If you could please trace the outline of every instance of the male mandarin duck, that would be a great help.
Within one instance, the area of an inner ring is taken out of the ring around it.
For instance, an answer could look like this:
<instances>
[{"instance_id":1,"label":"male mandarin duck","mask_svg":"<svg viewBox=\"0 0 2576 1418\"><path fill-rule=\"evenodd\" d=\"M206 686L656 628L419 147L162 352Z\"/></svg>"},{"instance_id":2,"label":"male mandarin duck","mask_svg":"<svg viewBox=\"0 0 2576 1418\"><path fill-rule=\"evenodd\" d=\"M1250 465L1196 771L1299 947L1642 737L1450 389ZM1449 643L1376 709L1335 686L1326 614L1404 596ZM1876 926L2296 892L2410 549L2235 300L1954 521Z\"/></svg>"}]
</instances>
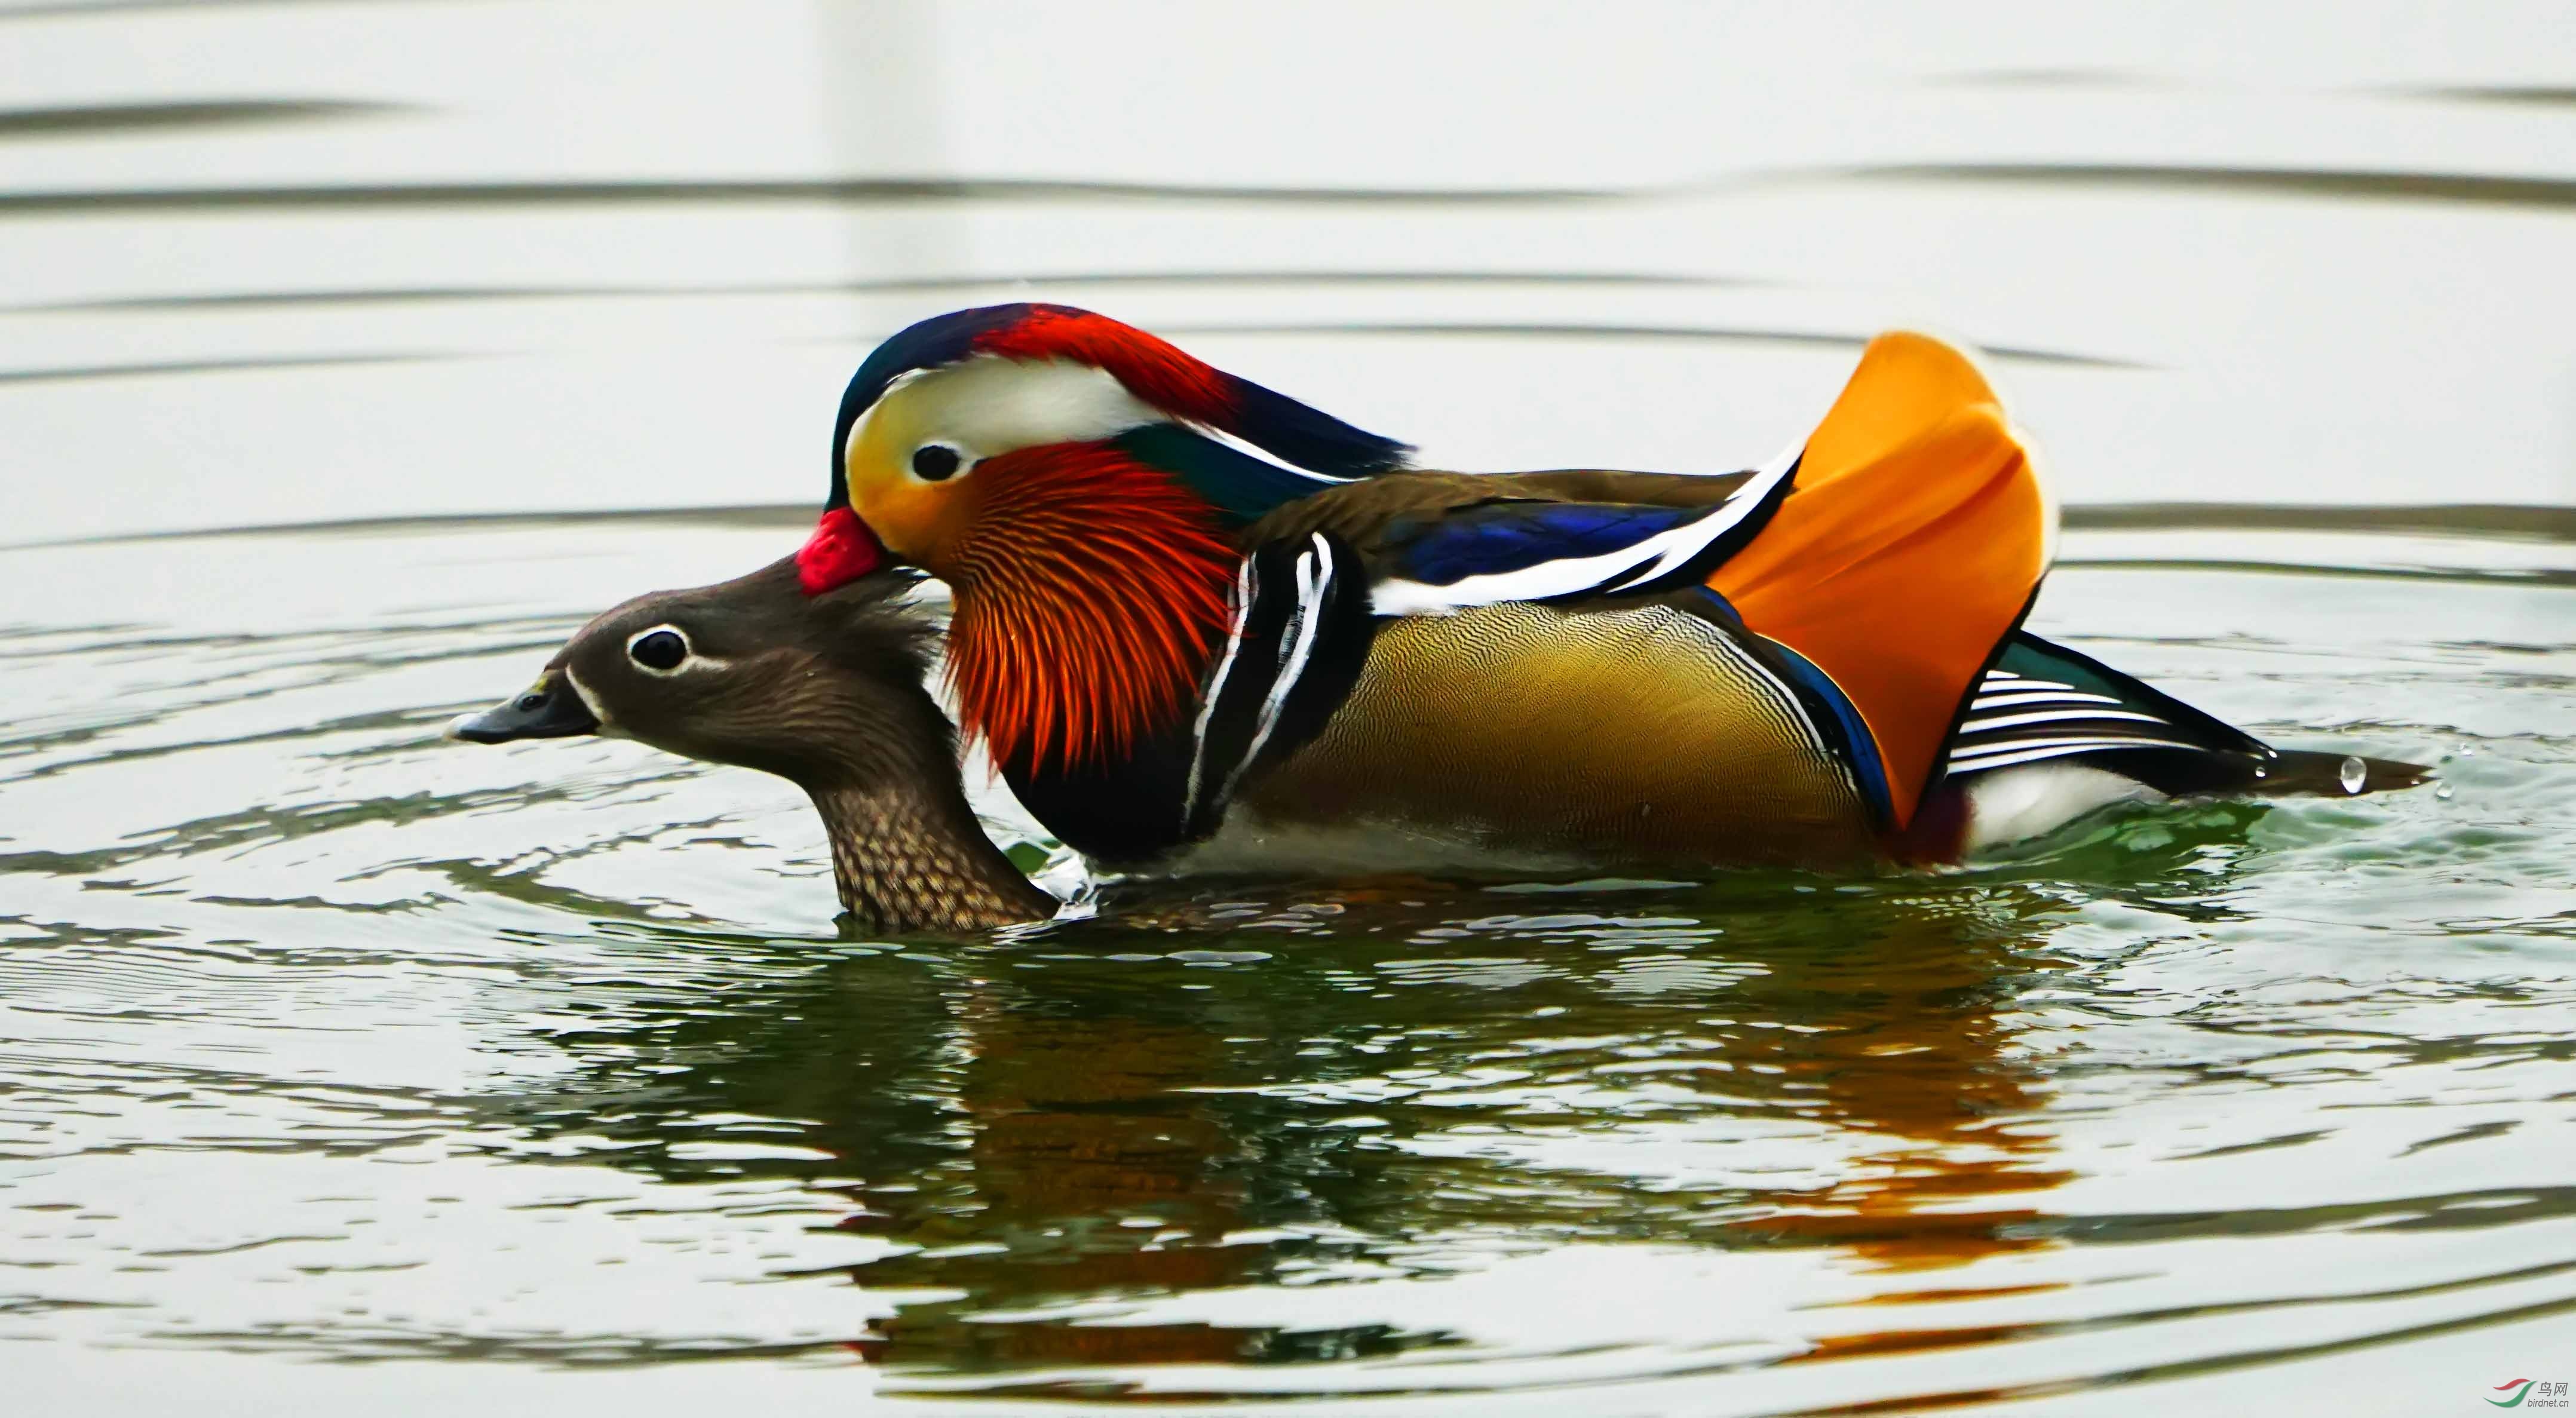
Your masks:
<instances>
[{"instance_id":1,"label":"male mandarin duck","mask_svg":"<svg viewBox=\"0 0 2576 1418\"><path fill-rule=\"evenodd\" d=\"M2238 790L2348 792L2417 782L2414 766L2277 750L2018 625L2047 566L2053 512L2024 445L1967 359L1918 334L1878 339L1815 433L1765 469L1716 477L1580 470L1480 476L1403 470L1406 449L1192 359L1153 337L1080 310L1020 305L946 315L898 334L857 372L834 435L831 509L799 555L724 584L634 598L582 627L525 693L452 726L479 743L598 733L785 776L808 791L828 827L838 897L862 928L949 933L1044 918L1056 908L980 830L960 780L951 725L924 688L931 632L888 554L944 576L956 591L946 665L960 713L1030 809L1071 846L1108 863L1199 863L1235 841L1257 862L1347 836L1372 866L1398 847L1467 849L1470 860L1936 861L2043 831L2116 798Z\"/></svg>"},{"instance_id":2,"label":"male mandarin duck","mask_svg":"<svg viewBox=\"0 0 2576 1418\"><path fill-rule=\"evenodd\" d=\"M828 510L796 561L802 591L819 597L898 560L943 579L955 593L946 669L960 721L1043 825L1086 857L1123 867L1265 860L1343 841L1342 861L1386 862L1390 836L1416 847L1582 859L1748 862L1948 861L2126 797L2332 786L2342 756L2284 753L2094 660L2020 629L2050 562L2056 511L2027 445L1970 359L1919 333L1880 336L1809 438L1759 470L1715 475L1578 470L1474 475L1409 469L1409 448L1202 362L1156 336L1078 308L1012 303L916 323L876 348L849 382L834 431ZM2382 764L2381 787L2413 770Z\"/></svg>"}]
</instances>

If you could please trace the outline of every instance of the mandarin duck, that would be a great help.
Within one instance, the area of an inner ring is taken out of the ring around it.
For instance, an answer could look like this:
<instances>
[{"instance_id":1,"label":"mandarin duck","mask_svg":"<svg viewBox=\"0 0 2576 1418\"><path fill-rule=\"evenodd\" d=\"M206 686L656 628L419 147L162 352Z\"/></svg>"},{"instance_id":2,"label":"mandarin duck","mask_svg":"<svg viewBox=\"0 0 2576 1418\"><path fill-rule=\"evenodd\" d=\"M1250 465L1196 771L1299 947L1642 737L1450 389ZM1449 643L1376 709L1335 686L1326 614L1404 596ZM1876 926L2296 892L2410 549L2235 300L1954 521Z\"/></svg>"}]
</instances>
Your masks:
<instances>
[{"instance_id":1,"label":"mandarin duck","mask_svg":"<svg viewBox=\"0 0 2576 1418\"><path fill-rule=\"evenodd\" d=\"M1029 811L1064 843L1106 866L1572 862L1761 863L1941 862L2047 830L2114 800L2246 790L2352 790L2342 755L2283 752L2093 659L2020 628L2050 563L2056 511L2028 446L1969 357L1919 333L1878 337L1812 434L1764 467L1721 475L1579 470L1467 475L1409 468L1409 448L1210 365L1139 329L1069 306L1012 304L941 314L895 334L869 355L846 387L833 433L827 510L796 562L800 590L818 598L897 561L941 578L954 592L945 671L958 716ZM2417 769L2382 763L2372 787L2414 781Z\"/></svg>"}]
</instances>

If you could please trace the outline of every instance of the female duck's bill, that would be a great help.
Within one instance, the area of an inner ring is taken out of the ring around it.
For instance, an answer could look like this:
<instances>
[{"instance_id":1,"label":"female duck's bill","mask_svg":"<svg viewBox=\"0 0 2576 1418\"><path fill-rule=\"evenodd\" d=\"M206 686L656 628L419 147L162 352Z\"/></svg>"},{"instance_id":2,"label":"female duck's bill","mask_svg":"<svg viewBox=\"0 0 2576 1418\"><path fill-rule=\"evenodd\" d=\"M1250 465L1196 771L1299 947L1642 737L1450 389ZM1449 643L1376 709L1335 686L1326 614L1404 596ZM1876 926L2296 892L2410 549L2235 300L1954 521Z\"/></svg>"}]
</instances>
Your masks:
<instances>
[{"instance_id":1,"label":"female duck's bill","mask_svg":"<svg viewBox=\"0 0 2576 1418\"><path fill-rule=\"evenodd\" d=\"M819 596L804 592L794 560L784 560L735 581L638 597L603 614L577 632L522 694L451 725L453 737L488 744L589 734L629 737L686 757L753 768L788 778L811 796L828 830L840 900L860 930L962 932L1049 918L1059 903L1030 883L983 832L962 788L951 727L924 685L933 626L902 598L909 576L877 574Z\"/></svg>"},{"instance_id":2,"label":"female duck's bill","mask_svg":"<svg viewBox=\"0 0 2576 1418\"><path fill-rule=\"evenodd\" d=\"M566 737L597 733L602 726L565 674L551 668L522 694L486 710L461 716L449 725L448 736L473 743L494 744L524 739Z\"/></svg>"}]
</instances>

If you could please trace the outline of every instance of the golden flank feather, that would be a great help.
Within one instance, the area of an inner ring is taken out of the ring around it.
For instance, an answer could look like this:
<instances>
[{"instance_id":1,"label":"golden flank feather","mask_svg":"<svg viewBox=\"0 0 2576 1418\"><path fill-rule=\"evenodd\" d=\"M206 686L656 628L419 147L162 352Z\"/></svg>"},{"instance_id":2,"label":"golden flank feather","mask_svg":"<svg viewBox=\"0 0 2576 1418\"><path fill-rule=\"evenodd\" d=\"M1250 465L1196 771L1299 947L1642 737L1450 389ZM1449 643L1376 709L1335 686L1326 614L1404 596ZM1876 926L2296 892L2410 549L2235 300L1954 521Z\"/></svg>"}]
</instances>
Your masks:
<instances>
[{"instance_id":1,"label":"golden flank feather","mask_svg":"<svg viewBox=\"0 0 2576 1418\"><path fill-rule=\"evenodd\" d=\"M1866 809L1849 773L1801 723L1777 688L1719 628L1668 604L1571 611L1507 602L1446 617L1390 621L1377 636L1359 684L1316 741L1258 785L1246 801L1265 824L1326 826L1369 821L1599 856L1670 861L1834 862L1861 859L1874 849Z\"/></svg>"}]
</instances>

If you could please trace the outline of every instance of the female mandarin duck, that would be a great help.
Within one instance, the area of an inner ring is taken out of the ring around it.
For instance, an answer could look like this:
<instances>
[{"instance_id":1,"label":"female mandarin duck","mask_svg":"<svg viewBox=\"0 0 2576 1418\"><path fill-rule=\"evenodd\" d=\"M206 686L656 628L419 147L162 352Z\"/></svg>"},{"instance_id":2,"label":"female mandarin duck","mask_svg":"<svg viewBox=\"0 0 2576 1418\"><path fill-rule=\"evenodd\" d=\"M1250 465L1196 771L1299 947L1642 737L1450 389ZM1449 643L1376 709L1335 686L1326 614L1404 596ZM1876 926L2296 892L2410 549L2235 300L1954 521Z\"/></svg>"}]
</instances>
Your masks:
<instances>
[{"instance_id":1,"label":"female mandarin duck","mask_svg":"<svg viewBox=\"0 0 2576 1418\"><path fill-rule=\"evenodd\" d=\"M1477 475L1407 470L1408 448L1201 362L1155 336L1077 308L1018 303L950 313L904 329L870 354L846 389L834 434L828 511L796 562L803 592L819 597L899 559L948 581L956 598L946 668L960 718L1038 820L1088 858L1119 865L1269 860L1340 842L1343 860L1387 865L1390 834L1431 850L1708 863L1951 860L2128 796L2331 786L2341 756L2282 753L2125 675L2019 629L2050 562L2055 510L2027 447L1972 362L1936 339L1900 332L1873 341L1841 395L1806 441L1761 470L1719 476L1583 470Z\"/></svg>"}]
</instances>

